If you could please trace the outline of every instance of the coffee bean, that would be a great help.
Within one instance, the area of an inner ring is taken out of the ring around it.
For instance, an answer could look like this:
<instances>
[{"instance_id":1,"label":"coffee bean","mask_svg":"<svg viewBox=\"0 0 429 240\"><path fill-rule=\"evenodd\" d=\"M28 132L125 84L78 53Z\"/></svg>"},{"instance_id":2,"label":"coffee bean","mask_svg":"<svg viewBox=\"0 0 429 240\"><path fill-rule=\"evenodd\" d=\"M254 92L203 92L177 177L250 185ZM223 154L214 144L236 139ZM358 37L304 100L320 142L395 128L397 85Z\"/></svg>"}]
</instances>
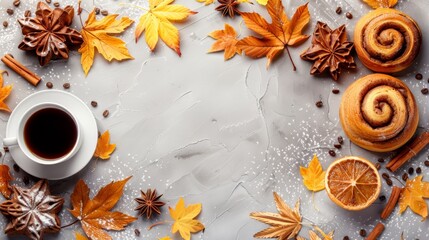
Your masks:
<instances>
[{"instance_id":1,"label":"coffee bean","mask_svg":"<svg viewBox=\"0 0 429 240\"><path fill-rule=\"evenodd\" d=\"M26 175L23 177L23 181L25 185L28 185L30 181L28 176Z\"/></svg>"},{"instance_id":2,"label":"coffee bean","mask_svg":"<svg viewBox=\"0 0 429 240\"><path fill-rule=\"evenodd\" d=\"M318 101L314 104L319 108L323 107L323 102L322 101Z\"/></svg>"},{"instance_id":3,"label":"coffee bean","mask_svg":"<svg viewBox=\"0 0 429 240\"><path fill-rule=\"evenodd\" d=\"M382 158L378 158L378 162L383 163L386 161Z\"/></svg>"},{"instance_id":4,"label":"coffee bean","mask_svg":"<svg viewBox=\"0 0 429 240\"><path fill-rule=\"evenodd\" d=\"M345 142L344 141L342 136L340 136L336 139L338 139L338 143L342 144L341 145Z\"/></svg>"},{"instance_id":5,"label":"coffee bean","mask_svg":"<svg viewBox=\"0 0 429 240\"><path fill-rule=\"evenodd\" d=\"M17 7L20 5L20 0L15 0L13 3L14 6Z\"/></svg>"},{"instance_id":6,"label":"coffee bean","mask_svg":"<svg viewBox=\"0 0 429 240\"><path fill-rule=\"evenodd\" d=\"M416 173L419 174L423 173L422 172L422 169L419 167L416 168Z\"/></svg>"},{"instance_id":7,"label":"coffee bean","mask_svg":"<svg viewBox=\"0 0 429 240\"><path fill-rule=\"evenodd\" d=\"M366 230L362 229L359 231L360 236L365 237L366 237L367 233Z\"/></svg>"},{"instance_id":8,"label":"coffee bean","mask_svg":"<svg viewBox=\"0 0 429 240\"><path fill-rule=\"evenodd\" d=\"M333 150L329 150L329 152L328 152L330 156L335 157L336 155L335 151Z\"/></svg>"},{"instance_id":9,"label":"coffee bean","mask_svg":"<svg viewBox=\"0 0 429 240\"><path fill-rule=\"evenodd\" d=\"M4 148L3 146L3 148L5 152L9 152L9 148L5 146Z\"/></svg>"},{"instance_id":10,"label":"coffee bean","mask_svg":"<svg viewBox=\"0 0 429 240\"><path fill-rule=\"evenodd\" d=\"M60 5L60 3L58 2L54 2L54 4L52 4L56 7L59 7Z\"/></svg>"},{"instance_id":11,"label":"coffee bean","mask_svg":"<svg viewBox=\"0 0 429 240\"><path fill-rule=\"evenodd\" d=\"M101 13L103 16L107 16L109 14L107 10L102 10Z\"/></svg>"},{"instance_id":12,"label":"coffee bean","mask_svg":"<svg viewBox=\"0 0 429 240\"><path fill-rule=\"evenodd\" d=\"M5 21L3 23L4 28L7 28L8 27L8 23L9 22Z\"/></svg>"},{"instance_id":13,"label":"coffee bean","mask_svg":"<svg viewBox=\"0 0 429 240\"><path fill-rule=\"evenodd\" d=\"M427 88L423 88L421 91L421 93L425 95L429 93L429 89Z\"/></svg>"},{"instance_id":14,"label":"coffee bean","mask_svg":"<svg viewBox=\"0 0 429 240\"><path fill-rule=\"evenodd\" d=\"M383 195L382 194L379 198L380 201L385 201L386 199L387 198Z\"/></svg>"},{"instance_id":15,"label":"coffee bean","mask_svg":"<svg viewBox=\"0 0 429 240\"><path fill-rule=\"evenodd\" d=\"M30 10L26 10L24 13L25 18L26 17L30 17L31 15L31 11Z\"/></svg>"},{"instance_id":16,"label":"coffee bean","mask_svg":"<svg viewBox=\"0 0 429 240\"><path fill-rule=\"evenodd\" d=\"M140 236L140 231L137 229L135 229L134 232L136 236Z\"/></svg>"},{"instance_id":17,"label":"coffee bean","mask_svg":"<svg viewBox=\"0 0 429 240\"><path fill-rule=\"evenodd\" d=\"M105 110L103 113L103 117L105 117L105 118L109 116L109 110Z\"/></svg>"},{"instance_id":18,"label":"coffee bean","mask_svg":"<svg viewBox=\"0 0 429 240\"><path fill-rule=\"evenodd\" d=\"M20 167L15 163L14 165L13 163L13 168L15 172L19 172L20 171Z\"/></svg>"},{"instance_id":19,"label":"coffee bean","mask_svg":"<svg viewBox=\"0 0 429 240\"><path fill-rule=\"evenodd\" d=\"M50 89L53 88L53 83L51 82L47 82L46 85L46 87Z\"/></svg>"},{"instance_id":20,"label":"coffee bean","mask_svg":"<svg viewBox=\"0 0 429 240\"><path fill-rule=\"evenodd\" d=\"M419 73L418 72L415 76L416 79L418 80L422 80L423 79L423 75Z\"/></svg>"},{"instance_id":21,"label":"coffee bean","mask_svg":"<svg viewBox=\"0 0 429 240\"><path fill-rule=\"evenodd\" d=\"M335 12L338 14L341 14L342 12L342 8L341 7L337 7Z\"/></svg>"},{"instance_id":22,"label":"coffee bean","mask_svg":"<svg viewBox=\"0 0 429 240\"><path fill-rule=\"evenodd\" d=\"M14 12L14 10L12 9L8 9L6 10L7 14L12 15Z\"/></svg>"},{"instance_id":23,"label":"coffee bean","mask_svg":"<svg viewBox=\"0 0 429 240\"><path fill-rule=\"evenodd\" d=\"M414 168L410 167L408 170L408 174L411 175L414 173Z\"/></svg>"},{"instance_id":24,"label":"coffee bean","mask_svg":"<svg viewBox=\"0 0 429 240\"><path fill-rule=\"evenodd\" d=\"M100 14L100 8L96 7L94 10L94 11L96 15Z\"/></svg>"},{"instance_id":25,"label":"coffee bean","mask_svg":"<svg viewBox=\"0 0 429 240\"><path fill-rule=\"evenodd\" d=\"M377 170L380 170L381 166L381 164L380 163L376 163L375 166Z\"/></svg>"},{"instance_id":26,"label":"coffee bean","mask_svg":"<svg viewBox=\"0 0 429 240\"><path fill-rule=\"evenodd\" d=\"M50 4L51 2L51 0L45 0L46 2L46 3Z\"/></svg>"},{"instance_id":27,"label":"coffee bean","mask_svg":"<svg viewBox=\"0 0 429 240\"><path fill-rule=\"evenodd\" d=\"M347 11L346 16L348 19L352 19L353 17L353 16L349 11L348 13Z\"/></svg>"},{"instance_id":28,"label":"coffee bean","mask_svg":"<svg viewBox=\"0 0 429 240\"><path fill-rule=\"evenodd\" d=\"M95 101L91 101L91 106L95 108L96 107L98 106L98 103Z\"/></svg>"},{"instance_id":29,"label":"coffee bean","mask_svg":"<svg viewBox=\"0 0 429 240\"><path fill-rule=\"evenodd\" d=\"M333 94L337 94L341 91L338 89L333 89L332 92Z\"/></svg>"},{"instance_id":30,"label":"coffee bean","mask_svg":"<svg viewBox=\"0 0 429 240\"><path fill-rule=\"evenodd\" d=\"M70 83L64 83L63 86L64 89L69 89L70 87Z\"/></svg>"},{"instance_id":31,"label":"coffee bean","mask_svg":"<svg viewBox=\"0 0 429 240\"><path fill-rule=\"evenodd\" d=\"M341 147L341 144L334 144L334 147L338 149L341 149L342 145Z\"/></svg>"},{"instance_id":32,"label":"coffee bean","mask_svg":"<svg viewBox=\"0 0 429 240\"><path fill-rule=\"evenodd\" d=\"M386 180L391 178L390 177L387 173L386 173L382 173L382 178Z\"/></svg>"},{"instance_id":33,"label":"coffee bean","mask_svg":"<svg viewBox=\"0 0 429 240\"><path fill-rule=\"evenodd\" d=\"M349 240L351 239L347 236L345 236L344 235L343 240Z\"/></svg>"},{"instance_id":34,"label":"coffee bean","mask_svg":"<svg viewBox=\"0 0 429 240\"><path fill-rule=\"evenodd\" d=\"M429 161L427 159L424 163L425 166L428 167L429 167Z\"/></svg>"},{"instance_id":35,"label":"coffee bean","mask_svg":"<svg viewBox=\"0 0 429 240\"><path fill-rule=\"evenodd\" d=\"M392 180L391 179L387 179L385 180L387 185L390 186L394 185L393 184Z\"/></svg>"},{"instance_id":36,"label":"coffee bean","mask_svg":"<svg viewBox=\"0 0 429 240\"><path fill-rule=\"evenodd\" d=\"M408 177L408 174L406 173L405 172L402 176L402 180L405 181L407 181Z\"/></svg>"}]
</instances>

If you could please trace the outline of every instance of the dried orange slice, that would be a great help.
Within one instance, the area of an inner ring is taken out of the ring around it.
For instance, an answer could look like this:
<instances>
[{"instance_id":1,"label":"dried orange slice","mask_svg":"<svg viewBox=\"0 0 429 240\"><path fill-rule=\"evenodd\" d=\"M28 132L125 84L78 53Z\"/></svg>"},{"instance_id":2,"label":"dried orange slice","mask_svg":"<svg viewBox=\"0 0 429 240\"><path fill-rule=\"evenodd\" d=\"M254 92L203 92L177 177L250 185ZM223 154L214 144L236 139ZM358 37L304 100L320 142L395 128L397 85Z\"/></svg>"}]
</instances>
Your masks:
<instances>
[{"instance_id":1,"label":"dried orange slice","mask_svg":"<svg viewBox=\"0 0 429 240\"><path fill-rule=\"evenodd\" d=\"M366 159L354 156L349 156L337 160L330 165L326 172L325 181L325 185L328 195L333 202L345 209L355 211L363 209L369 206L378 198L381 187L381 182L379 174L374 165Z\"/></svg>"}]
</instances>

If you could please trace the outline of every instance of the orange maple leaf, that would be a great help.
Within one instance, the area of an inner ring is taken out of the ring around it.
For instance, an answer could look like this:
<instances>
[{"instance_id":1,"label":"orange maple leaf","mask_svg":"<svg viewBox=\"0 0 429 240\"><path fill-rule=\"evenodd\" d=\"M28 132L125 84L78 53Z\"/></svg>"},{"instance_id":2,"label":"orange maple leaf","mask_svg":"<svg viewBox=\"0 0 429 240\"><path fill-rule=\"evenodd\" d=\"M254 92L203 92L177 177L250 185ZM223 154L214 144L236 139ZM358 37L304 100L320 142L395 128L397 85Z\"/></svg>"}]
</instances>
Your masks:
<instances>
[{"instance_id":1,"label":"orange maple leaf","mask_svg":"<svg viewBox=\"0 0 429 240\"><path fill-rule=\"evenodd\" d=\"M11 111L7 104L3 102L5 101L5 99L9 96L12 90L12 85L8 85L4 87L3 86L3 75L5 72L8 76L8 72L6 71L0 71L0 110L11 112Z\"/></svg>"},{"instance_id":2,"label":"orange maple leaf","mask_svg":"<svg viewBox=\"0 0 429 240\"><path fill-rule=\"evenodd\" d=\"M299 7L296 11L291 20L290 21L284 11L284 7L281 0L269 0L266 6L268 13L272 19L272 23L268 23L261 15L255 12L249 13L242 13L241 15L247 27L261 36L262 38L252 36L246 37L238 42L237 46L244 51L247 56L254 58L260 58L265 56L268 59L267 64L267 69L274 58L286 49L293 65L294 71L296 68L289 53L288 46L295 46L301 44L310 37L307 35L303 35L302 32L303 28L307 25L310 19L310 15L308 9L308 3Z\"/></svg>"},{"instance_id":3,"label":"orange maple leaf","mask_svg":"<svg viewBox=\"0 0 429 240\"><path fill-rule=\"evenodd\" d=\"M423 217L422 221L426 219L428 215L428 208L427 204L423 198L429 198L429 182L422 181L423 176L418 176L412 180L408 179L406 182L406 185L404 189L401 194L399 201L399 206L400 208L399 213L403 213L408 207L414 212Z\"/></svg>"},{"instance_id":4,"label":"orange maple leaf","mask_svg":"<svg viewBox=\"0 0 429 240\"><path fill-rule=\"evenodd\" d=\"M11 187L9 183L9 181L13 180L13 178L11 176L9 167L6 165L1 164L0 167L0 191L4 197L9 199L12 192Z\"/></svg>"},{"instance_id":5,"label":"orange maple leaf","mask_svg":"<svg viewBox=\"0 0 429 240\"><path fill-rule=\"evenodd\" d=\"M110 158L110 154L115 150L116 146L116 144L110 144L110 134L108 130L107 130L100 136L97 142L97 146L94 155L94 157L103 159L105 160Z\"/></svg>"},{"instance_id":6,"label":"orange maple leaf","mask_svg":"<svg viewBox=\"0 0 429 240\"><path fill-rule=\"evenodd\" d=\"M235 56L235 54L241 54L242 51L236 45L238 41L237 36L235 29L231 26L227 24L225 24L225 30L217 30L210 33L209 36L217 40L211 47L208 52L211 53L221 51L225 50L224 51L224 60L227 60Z\"/></svg>"},{"instance_id":7,"label":"orange maple leaf","mask_svg":"<svg viewBox=\"0 0 429 240\"><path fill-rule=\"evenodd\" d=\"M101 229L120 231L124 229L128 224L138 219L120 212L110 212L122 195L125 184L131 177L129 177L120 181L112 182L101 189L93 199L88 198L90 190L83 180L79 180L71 196L71 203L73 207L69 212L80 221L83 229L87 236L91 239L101 239L112 240L111 236Z\"/></svg>"}]
</instances>

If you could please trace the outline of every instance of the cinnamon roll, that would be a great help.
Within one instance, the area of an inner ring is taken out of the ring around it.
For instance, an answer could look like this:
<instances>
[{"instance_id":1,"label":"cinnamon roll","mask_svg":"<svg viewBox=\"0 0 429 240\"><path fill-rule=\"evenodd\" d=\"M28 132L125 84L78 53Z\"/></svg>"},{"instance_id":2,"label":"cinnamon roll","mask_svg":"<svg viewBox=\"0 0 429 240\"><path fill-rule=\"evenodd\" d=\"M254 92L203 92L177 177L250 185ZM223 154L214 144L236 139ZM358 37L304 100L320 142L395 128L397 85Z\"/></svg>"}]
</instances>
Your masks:
<instances>
[{"instance_id":1,"label":"cinnamon roll","mask_svg":"<svg viewBox=\"0 0 429 240\"><path fill-rule=\"evenodd\" d=\"M355 48L359 58L366 67L376 72L389 73L393 73L401 71L409 67L418 55L422 41L422 34L418 25L411 17L400 11L387 8L379 8L362 17L357 23L354 34L354 38Z\"/></svg>"},{"instance_id":2,"label":"cinnamon roll","mask_svg":"<svg viewBox=\"0 0 429 240\"><path fill-rule=\"evenodd\" d=\"M405 83L398 79L388 75L382 74L371 74L356 81L348 87L343 96L340 106L340 120L344 131L353 143L365 149L377 152L385 152L394 150L405 144L414 134L417 128L419 119L418 109L413 95Z\"/></svg>"}]
</instances>

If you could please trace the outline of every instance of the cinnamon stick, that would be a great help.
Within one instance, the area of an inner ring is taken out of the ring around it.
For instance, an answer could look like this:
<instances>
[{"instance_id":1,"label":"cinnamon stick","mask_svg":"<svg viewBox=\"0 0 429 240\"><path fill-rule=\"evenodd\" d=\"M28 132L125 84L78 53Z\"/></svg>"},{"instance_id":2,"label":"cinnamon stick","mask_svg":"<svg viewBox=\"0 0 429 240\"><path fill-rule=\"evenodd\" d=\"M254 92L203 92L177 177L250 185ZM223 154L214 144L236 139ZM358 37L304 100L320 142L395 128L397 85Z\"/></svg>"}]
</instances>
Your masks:
<instances>
[{"instance_id":1,"label":"cinnamon stick","mask_svg":"<svg viewBox=\"0 0 429 240\"><path fill-rule=\"evenodd\" d=\"M9 54L7 54L1 58L1 61L7 66L17 73L19 75L25 79L30 83L35 86L37 86L41 79L38 75L27 68L15 59Z\"/></svg>"},{"instance_id":2,"label":"cinnamon stick","mask_svg":"<svg viewBox=\"0 0 429 240\"><path fill-rule=\"evenodd\" d=\"M366 239L367 240L376 240L379 236L384 231L385 227L380 221L374 228L371 232Z\"/></svg>"},{"instance_id":3,"label":"cinnamon stick","mask_svg":"<svg viewBox=\"0 0 429 240\"><path fill-rule=\"evenodd\" d=\"M425 146L429 144L429 132L423 132L423 133L410 142L408 142L406 146L404 146L397 156L392 159L391 160L386 166L386 168L392 172L394 172L398 169L409 160L413 157L417 155Z\"/></svg>"},{"instance_id":4,"label":"cinnamon stick","mask_svg":"<svg viewBox=\"0 0 429 240\"><path fill-rule=\"evenodd\" d=\"M394 209L399 199L402 189L402 188L395 186L392 189L392 191L388 201L386 205L381 214L381 219L386 220L384 219L388 218Z\"/></svg>"}]
</instances>

